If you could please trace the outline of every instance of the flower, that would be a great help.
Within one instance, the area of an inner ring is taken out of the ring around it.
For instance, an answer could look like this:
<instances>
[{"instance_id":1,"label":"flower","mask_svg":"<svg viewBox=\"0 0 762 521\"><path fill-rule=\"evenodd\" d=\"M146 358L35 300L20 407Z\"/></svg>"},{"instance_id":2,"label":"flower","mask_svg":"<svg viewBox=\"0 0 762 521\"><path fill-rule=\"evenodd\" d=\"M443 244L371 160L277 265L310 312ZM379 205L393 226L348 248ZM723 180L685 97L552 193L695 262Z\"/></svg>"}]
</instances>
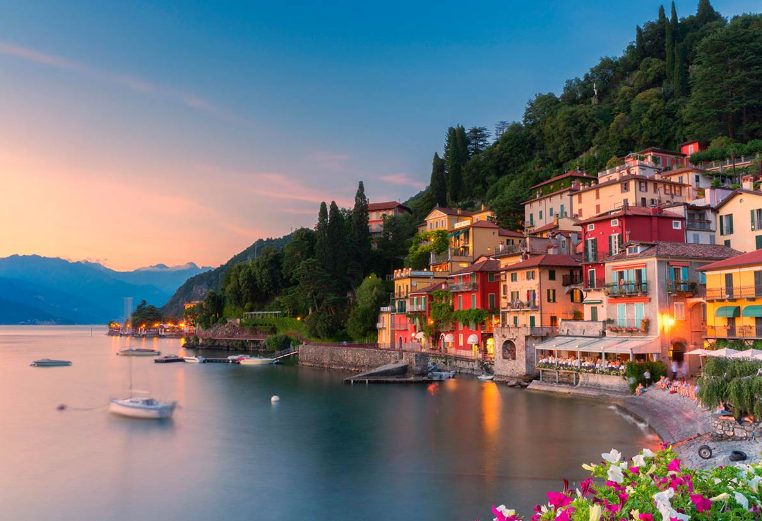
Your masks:
<instances>
[{"instance_id":1,"label":"flower","mask_svg":"<svg viewBox=\"0 0 762 521\"><path fill-rule=\"evenodd\" d=\"M637 466L632 466L634 467L630 467L629 470L632 474L638 474L639 472L639 467Z\"/></svg>"},{"instance_id":2,"label":"flower","mask_svg":"<svg viewBox=\"0 0 762 521\"><path fill-rule=\"evenodd\" d=\"M711 501L707 498L701 494L691 494L690 498L696 508L697 512L701 513L711 509Z\"/></svg>"},{"instance_id":3,"label":"flower","mask_svg":"<svg viewBox=\"0 0 762 521\"><path fill-rule=\"evenodd\" d=\"M565 494L560 492L550 491L546 493L550 504L550 505L557 509L561 507L565 506L571 503L571 498Z\"/></svg>"},{"instance_id":4,"label":"flower","mask_svg":"<svg viewBox=\"0 0 762 521\"><path fill-rule=\"evenodd\" d=\"M601 455L604 460L612 464L616 464L620 461L622 454L618 451L616 449L612 449L609 453L604 453Z\"/></svg>"},{"instance_id":5,"label":"flower","mask_svg":"<svg viewBox=\"0 0 762 521\"><path fill-rule=\"evenodd\" d=\"M617 466L613 465L608 469L607 475L608 479L613 482L620 484L624 481L624 476L621 468Z\"/></svg>"},{"instance_id":6,"label":"flower","mask_svg":"<svg viewBox=\"0 0 762 521\"><path fill-rule=\"evenodd\" d=\"M580 491L582 496L586 495L590 492L593 482L592 478L587 478L580 483Z\"/></svg>"},{"instance_id":7,"label":"flower","mask_svg":"<svg viewBox=\"0 0 762 521\"><path fill-rule=\"evenodd\" d=\"M724 501L728 499L730 497L728 493L722 493L718 495L711 498L710 497L710 501L715 502Z\"/></svg>"},{"instance_id":8,"label":"flower","mask_svg":"<svg viewBox=\"0 0 762 521\"><path fill-rule=\"evenodd\" d=\"M679 472L680 470L680 460L676 458L675 458L668 464L667 469L670 471L675 472Z\"/></svg>"},{"instance_id":9,"label":"flower","mask_svg":"<svg viewBox=\"0 0 762 521\"><path fill-rule=\"evenodd\" d=\"M641 451L642 456L645 457L651 458L655 457L655 453L649 449L645 448Z\"/></svg>"},{"instance_id":10,"label":"flower","mask_svg":"<svg viewBox=\"0 0 762 521\"><path fill-rule=\"evenodd\" d=\"M639 513L638 518L637 516L638 521L653 521L653 515L649 513Z\"/></svg>"},{"instance_id":11,"label":"flower","mask_svg":"<svg viewBox=\"0 0 762 521\"><path fill-rule=\"evenodd\" d=\"M742 494L738 492L735 492L734 495L735 502L742 506L745 510L748 510L749 504L748 499Z\"/></svg>"},{"instance_id":12,"label":"flower","mask_svg":"<svg viewBox=\"0 0 762 521\"><path fill-rule=\"evenodd\" d=\"M645 465L645 459L643 455L635 455L632 460L634 468L635 467L644 467Z\"/></svg>"},{"instance_id":13,"label":"flower","mask_svg":"<svg viewBox=\"0 0 762 521\"><path fill-rule=\"evenodd\" d=\"M600 505L599 504L595 504L590 508L589 515L589 521L599 521L601 517L602 513L602 509Z\"/></svg>"}]
</instances>

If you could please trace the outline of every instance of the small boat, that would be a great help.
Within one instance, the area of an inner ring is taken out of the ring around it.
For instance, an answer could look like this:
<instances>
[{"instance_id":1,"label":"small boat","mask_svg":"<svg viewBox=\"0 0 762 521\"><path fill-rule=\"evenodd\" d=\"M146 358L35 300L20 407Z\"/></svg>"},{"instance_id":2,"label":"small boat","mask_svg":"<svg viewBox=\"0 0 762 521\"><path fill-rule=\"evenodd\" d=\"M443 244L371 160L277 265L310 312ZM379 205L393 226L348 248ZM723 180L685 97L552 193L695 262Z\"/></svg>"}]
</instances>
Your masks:
<instances>
[{"instance_id":1,"label":"small boat","mask_svg":"<svg viewBox=\"0 0 762 521\"><path fill-rule=\"evenodd\" d=\"M247 355L231 355L227 357L227 360L231 363L240 363L240 361L249 358L251 358Z\"/></svg>"},{"instance_id":2,"label":"small boat","mask_svg":"<svg viewBox=\"0 0 762 521\"><path fill-rule=\"evenodd\" d=\"M154 359L154 363L170 363L185 362L184 358L176 355L170 354L172 355L168 355L157 357L159 358Z\"/></svg>"},{"instance_id":3,"label":"small boat","mask_svg":"<svg viewBox=\"0 0 762 521\"><path fill-rule=\"evenodd\" d=\"M265 358L247 357L242 359L237 362L241 365L270 365L275 363L277 361L273 358Z\"/></svg>"},{"instance_id":4,"label":"small boat","mask_svg":"<svg viewBox=\"0 0 762 521\"><path fill-rule=\"evenodd\" d=\"M109 409L112 413L127 417L143 419L166 419L171 417L176 406L176 402L160 402L151 397L135 397L131 396L123 399L112 399L109 405Z\"/></svg>"},{"instance_id":5,"label":"small boat","mask_svg":"<svg viewBox=\"0 0 762 521\"><path fill-rule=\"evenodd\" d=\"M29 365L39 367L54 367L71 366L73 362L65 360L57 360L45 358L43 359L36 360Z\"/></svg>"},{"instance_id":6,"label":"small boat","mask_svg":"<svg viewBox=\"0 0 762 521\"><path fill-rule=\"evenodd\" d=\"M478 380L483 381L490 381L494 380L494 374L491 374L485 373L477 376Z\"/></svg>"},{"instance_id":7,"label":"small boat","mask_svg":"<svg viewBox=\"0 0 762 521\"><path fill-rule=\"evenodd\" d=\"M436 370L428 372L428 377L432 380L444 380L454 378L455 374L455 370Z\"/></svg>"},{"instance_id":8,"label":"small boat","mask_svg":"<svg viewBox=\"0 0 762 521\"><path fill-rule=\"evenodd\" d=\"M189 363L204 363L206 359L202 356L185 356L187 357L183 357L184 362Z\"/></svg>"},{"instance_id":9,"label":"small boat","mask_svg":"<svg viewBox=\"0 0 762 521\"><path fill-rule=\"evenodd\" d=\"M119 351L116 355L123 356L157 356L161 354L161 352L157 350L146 348L127 348Z\"/></svg>"}]
</instances>

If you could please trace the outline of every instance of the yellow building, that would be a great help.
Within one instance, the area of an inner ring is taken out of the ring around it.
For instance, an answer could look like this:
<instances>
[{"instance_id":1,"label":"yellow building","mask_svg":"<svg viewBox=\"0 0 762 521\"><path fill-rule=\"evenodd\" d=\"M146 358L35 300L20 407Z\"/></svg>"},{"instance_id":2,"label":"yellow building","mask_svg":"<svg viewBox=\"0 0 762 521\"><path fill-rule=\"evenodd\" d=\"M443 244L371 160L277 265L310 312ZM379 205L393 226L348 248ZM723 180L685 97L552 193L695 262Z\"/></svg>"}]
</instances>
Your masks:
<instances>
[{"instance_id":1,"label":"yellow building","mask_svg":"<svg viewBox=\"0 0 762 521\"><path fill-rule=\"evenodd\" d=\"M532 327L545 326L556 327L561 319L581 319L583 294L580 289L572 287L581 283L581 262L568 255L554 255L546 254L530 258L503 268L501 296L501 326L527 326Z\"/></svg>"},{"instance_id":2,"label":"yellow building","mask_svg":"<svg viewBox=\"0 0 762 521\"><path fill-rule=\"evenodd\" d=\"M441 230L448 231L454 229L456 224L464 222L471 223L473 212L460 209L441 207L434 207L424 219L424 221L418 228L418 232L424 232Z\"/></svg>"},{"instance_id":3,"label":"yellow building","mask_svg":"<svg viewBox=\"0 0 762 521\"><path fill-rule=\"evenodd\" d=\"M723 244L739 251L750 252L762 248L762 191L753 190L753 182L744 177L744 188L735 191L717 206L716 244Z\"/></svg>"},{"instance_id":4,"label":"yellow building","mask_svg":"<svg viewBox=\"0 0 762 521\"><path fill-rule=\"evenodd\" d=\"M762 340L762 249L750 252L706 265L699 269L706 274L706 318L707 322L706 333L707 341L712 342L718 339L741 340Z\"/></svg>"}]
</instances>

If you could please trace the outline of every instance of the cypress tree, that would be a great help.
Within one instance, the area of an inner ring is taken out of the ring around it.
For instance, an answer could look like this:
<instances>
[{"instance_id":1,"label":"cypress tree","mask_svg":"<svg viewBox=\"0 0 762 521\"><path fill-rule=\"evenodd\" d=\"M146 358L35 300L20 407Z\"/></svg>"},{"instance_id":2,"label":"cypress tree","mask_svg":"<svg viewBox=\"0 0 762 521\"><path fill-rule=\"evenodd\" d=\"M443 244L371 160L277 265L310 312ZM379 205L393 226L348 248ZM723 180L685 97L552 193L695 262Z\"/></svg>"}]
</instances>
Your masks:
<instances>
[{"instance_id":1,"label":"cypress tree","mask_svg":"<svg viewBox=\"0 0 762 521\"><path fill-rule=\"evenodd\" d=\"M668 83L673 83L674 69L675 43L675 38L673 24L665 19L662 26L664 30L665 40L665 49L666 77ZM672 7L672 13L675 14L674 5L674 1ZM661 18L663 7L660 11L660 21Z\"/></svg>"},{"instance_id":2,"label":"cypress tree","mask_svg":"<svg viewBox=\"0 0 762 521\"><path fill-rule=\"evenodd\" d=\"M432 163L432 169L430 183L430 190L433 196L436 205L444 208L447 204L447 181L445 173L445 161L439 157L438 153L435 152Z\"/></svg>"},{"instance_id":3,"label":"cypress tree","mask_svg":"<svg viewBox=\"0 0 762 521\"><path fill-rule=\"evenodd\" d=\"M675 46L675 54L674 65L675 69L674 74L674 88L675 96L680 97L687 95L688 79L688 67L685 58L684 45L678 42Z\"/></svg>"},{"instance_id":4,"label":"cypress tree","mask_svg":"<svg viewBox=\"0 0 762 521\"><path fill-rule=\"evenodd\" d=\"M347 225L343 216L335 201L332 201L329 208L328 215L327 240L328 249L327 254L326 270L329 274L334 282L336 288L340 293L344 293L347 288L348 277L347 272L348 249L347 238Z\"/></svg>"},{"instance_id":5,"label":"cypress tree","mask_svg":"<svg viewBox=\"0 0 762 521\"><path fill-rule=\"evenodd\" d=\"M661 41L659 41L656 48L659 53L659 58L664 59L665 57L665 48L667 44L664 40L665 32L666 34L667 21L665 13L664 6L660 5L658 13L658 19L657 24L659 36Z\"/></svg>"},{"instance_id":6,"label":"cypress tree","mask_svg":"<svg viewBox=\"0 0 762 521\"><path fill-rule=\"evenodd\" d=\"M321 202L316 228L315 257L326 270L328 267L330 246L328 240L328 229L329 219L327 206L325 202Z\"/></svg>"},{"instance_id":7,"label":"cypress tree","mask_svg":"<svg viewBox=\"0 0 762 521\"><path fill-rule=\"evenodd\" d=\"M715 11L709 0L699 0L696 17L696 21L697 21L700 27L712 21L716 21L723 18Z\"/></svg>"},{"instance_id":8,"label":"cypress tree","mask_svg":"<svg viewBox=\"0 0 762 521\"><path fill-rule=\"evenodd\" d=\"M645 57L645 49L643 33L641 28L638 24L636 27L636 33L635 46L637 59L640 61Z\"/></svg>"},{"instance_id":9,"label":"cypress tree","mask_svg":"<svg viewBox=\"0 0 762 521\"><path fill-rule=\"evenodd\" d=\"M363 277L368 270L370 264L371 250L371 241L368 221L369 219L368 200L364 191L364 184L360 180L355 197L355 203L352 211L351 226L352 249L350 260L353 268L351 275L353 286L359 285Z\"/></svg>"}]
</instances>

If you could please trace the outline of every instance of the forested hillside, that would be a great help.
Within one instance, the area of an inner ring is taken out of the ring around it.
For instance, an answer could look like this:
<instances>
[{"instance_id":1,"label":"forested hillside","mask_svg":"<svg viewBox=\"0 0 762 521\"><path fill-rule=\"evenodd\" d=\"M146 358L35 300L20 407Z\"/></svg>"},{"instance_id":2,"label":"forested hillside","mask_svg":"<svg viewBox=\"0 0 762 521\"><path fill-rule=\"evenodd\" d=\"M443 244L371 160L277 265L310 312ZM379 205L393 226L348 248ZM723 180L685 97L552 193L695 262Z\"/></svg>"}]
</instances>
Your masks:
<instances>
[{"instance_id":1,"label":"forested hillside","mask_svg":"<svg viewBox=\"0 0 762 521\"><path fill-rule=\"evenodd\" d=\"M528 197L528 187L564 170L578 168L592 173L618 163L626 154L653 146L671 149L691 138L709 142L719 137L742 142L762 138L762 15L743 15L727 21L705 0L700 0L696 14L680 18L673 3L669 14L661 7L656 19L635 28L632 42L619 57L604 57L583 76L567 80L559 95L542 92L529 101L521 121L499 123L494 130L495 141L489 144L490 134L486 127L465 128L458 125L447 130L443 157L434 155L429 188L409 201L420 218L436 204L468 206L484 201L496 211L501 225L512 228L518 227L523 214L520 203Z\"/></svg>"}]
</instances>

